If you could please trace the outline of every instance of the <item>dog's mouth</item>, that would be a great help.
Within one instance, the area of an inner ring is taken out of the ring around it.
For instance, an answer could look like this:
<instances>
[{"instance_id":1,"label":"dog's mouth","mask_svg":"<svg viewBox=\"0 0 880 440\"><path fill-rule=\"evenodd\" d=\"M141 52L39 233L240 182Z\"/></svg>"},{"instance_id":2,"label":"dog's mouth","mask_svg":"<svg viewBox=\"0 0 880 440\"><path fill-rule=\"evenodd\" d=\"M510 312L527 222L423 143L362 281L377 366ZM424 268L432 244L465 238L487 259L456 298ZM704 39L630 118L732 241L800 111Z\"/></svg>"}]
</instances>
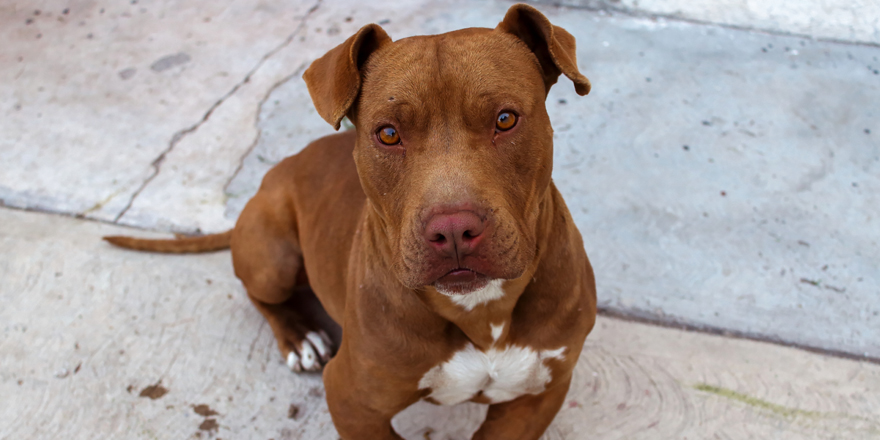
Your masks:
<instances>
[{"instance_id":1,"label":"dog's mouth","mask_svg":"<svg viewBox=\"0 0 880 440\"><path fill-rule=\"evenodd\" d=\"M463 268L459 267L451 270L436 280L433 285L440 292L446 294L467 294L480 289L488 285L490 278L483 274L467 268Z\"/></svg>"}]
</instances>

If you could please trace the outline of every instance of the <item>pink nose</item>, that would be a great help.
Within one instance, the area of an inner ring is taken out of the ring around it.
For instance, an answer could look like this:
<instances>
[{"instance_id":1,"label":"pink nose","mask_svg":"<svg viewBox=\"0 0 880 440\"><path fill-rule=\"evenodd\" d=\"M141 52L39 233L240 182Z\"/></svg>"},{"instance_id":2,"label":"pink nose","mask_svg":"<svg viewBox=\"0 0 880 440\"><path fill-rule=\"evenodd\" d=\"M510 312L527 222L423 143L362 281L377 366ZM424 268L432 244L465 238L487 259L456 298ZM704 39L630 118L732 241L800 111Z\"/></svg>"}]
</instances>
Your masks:
<instances>
[{"instance_id":1,"label":"pink nose","mask_svg":"<svg viewBox=\"0 0 880 440\"><path fill-rule=\"evenodd\" d=\"M472 254L482 239L486 226L485 221L472 211L459 211L457 212L433 215L427 222L424 231L424 237L431 247L444 256L456 258L460 261L461 257Z\"/></svg>"}]
</instances>

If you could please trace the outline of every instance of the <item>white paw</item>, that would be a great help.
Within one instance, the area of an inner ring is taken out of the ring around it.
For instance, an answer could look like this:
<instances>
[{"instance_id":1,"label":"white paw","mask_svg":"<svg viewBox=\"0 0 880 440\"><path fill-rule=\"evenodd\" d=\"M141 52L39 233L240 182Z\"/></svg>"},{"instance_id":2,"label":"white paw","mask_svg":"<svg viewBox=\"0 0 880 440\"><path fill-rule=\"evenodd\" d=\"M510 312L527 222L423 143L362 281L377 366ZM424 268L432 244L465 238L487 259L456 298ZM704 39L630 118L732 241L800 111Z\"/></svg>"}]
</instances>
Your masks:
<instances>
[{"instance_id":1,"label":"white paw","mask_svg":"<svg viewBox=\"0 0 880 440\"><path fill-rule=\"evenodd\" d=\"M290 351L287 356L286 362L288 367L294 372L311 371L320 371L332 356L332 342L327 334L322 330L317 332L308 332L305 337L301 342L301 347L296 351Z\"/></svg>"},{"instance_id":2,"label":"white paw","mask_svg":"<svg viewBox=\"0 0 880 440\"><path fill-rule=\"evenodd\" d=\"M302 340L302 346L300 352L302 368L307 371L315 371L320 368L320 364L318 361L317 355L311 345L307 340Z\"/></svg>"},{"instance_id":3,"label":"white paw","mask_svg":"<svg viewBox=\"0 0 880 440\"><path fill-rule=\"evenodd\" d=\"M302 372L302 367L300 363L300 360L296 353L292 351L288 355L286 361L287 365L292 371L297 372Z\"/></svg>"}]
</instances>

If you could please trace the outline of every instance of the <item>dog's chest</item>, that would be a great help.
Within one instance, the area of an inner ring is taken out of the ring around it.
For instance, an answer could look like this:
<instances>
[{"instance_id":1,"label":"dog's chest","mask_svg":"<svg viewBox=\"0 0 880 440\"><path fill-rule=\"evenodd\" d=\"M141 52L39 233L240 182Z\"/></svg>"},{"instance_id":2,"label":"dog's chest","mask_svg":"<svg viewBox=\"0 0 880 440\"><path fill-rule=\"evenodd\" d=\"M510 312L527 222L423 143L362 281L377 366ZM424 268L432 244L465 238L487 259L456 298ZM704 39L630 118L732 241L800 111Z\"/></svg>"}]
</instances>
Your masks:
<instances>
[{"instance_id":1,"label":"dog's chest","mask_svg":"<svg viewBox=\"0 0 880 440\"><path fill-rule=\"evenodd\" d=\"M492 348L482 351L469 342L464 348L455 353L452 358L431 368L419 381L419 389L431 389L430 398L442 404L451 405L467 401L481 392L492 404L511 400L525 394L537 394L543 391L552 378L550 369L544 362L548 359L563 359L565 347L552 350L535 350L530 347L511 345L501 348Z\"/></svg>"}]
</instances>

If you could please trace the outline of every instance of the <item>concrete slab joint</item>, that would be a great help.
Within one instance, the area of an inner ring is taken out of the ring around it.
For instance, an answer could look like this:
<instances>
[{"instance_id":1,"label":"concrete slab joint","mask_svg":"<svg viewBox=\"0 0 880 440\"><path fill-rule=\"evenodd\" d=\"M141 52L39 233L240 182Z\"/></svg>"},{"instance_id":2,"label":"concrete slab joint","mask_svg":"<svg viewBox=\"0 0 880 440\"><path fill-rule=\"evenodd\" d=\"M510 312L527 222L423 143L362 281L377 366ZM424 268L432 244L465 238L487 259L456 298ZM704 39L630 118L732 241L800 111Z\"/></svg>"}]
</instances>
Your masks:
<instances>
[{"instance_id":1,"label":"concrete slab joint","mask_svg":"<svg viewBox=\"0 0 880 440\"><path fill-rule=\"evenodd\" d=\"M533 3L567 7L598 12L604 14L619 14L654 20L665 19L707 25L712 25L741 30L764 32L778 35L793 36L823 41L880 47L880 3L872 0L803 0L799 2L722 0L707 2L694 2L686 0L534 0Z\"/></svg>"}]
</instances>

